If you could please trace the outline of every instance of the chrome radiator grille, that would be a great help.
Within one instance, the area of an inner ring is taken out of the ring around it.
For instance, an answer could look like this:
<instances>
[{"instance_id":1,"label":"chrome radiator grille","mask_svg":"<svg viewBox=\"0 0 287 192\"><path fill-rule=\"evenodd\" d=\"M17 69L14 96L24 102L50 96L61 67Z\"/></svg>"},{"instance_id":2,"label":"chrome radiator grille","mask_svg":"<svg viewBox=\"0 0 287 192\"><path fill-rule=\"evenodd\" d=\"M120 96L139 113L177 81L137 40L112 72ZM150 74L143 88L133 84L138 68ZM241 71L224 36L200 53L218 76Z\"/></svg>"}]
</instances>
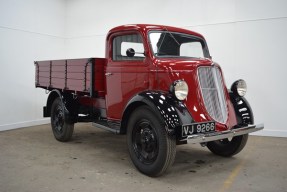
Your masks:
<instances>
[{"instance_id":1,"label":"chrome radiator grille","mask_svg":"<svg viewBox=\"0 0 287 192\"><path fill-rule=\"evenodd\" d=\"M205 107L210 116L211 117L216 121L221 123L225 123L227 119L227 112L226 99L224 93L224 89L222 77L220 72L218 68L216 67L201 67L199 68L198 69L198 75L201 91L202 96L204 101Z\"/></svg>"}]
</instances>

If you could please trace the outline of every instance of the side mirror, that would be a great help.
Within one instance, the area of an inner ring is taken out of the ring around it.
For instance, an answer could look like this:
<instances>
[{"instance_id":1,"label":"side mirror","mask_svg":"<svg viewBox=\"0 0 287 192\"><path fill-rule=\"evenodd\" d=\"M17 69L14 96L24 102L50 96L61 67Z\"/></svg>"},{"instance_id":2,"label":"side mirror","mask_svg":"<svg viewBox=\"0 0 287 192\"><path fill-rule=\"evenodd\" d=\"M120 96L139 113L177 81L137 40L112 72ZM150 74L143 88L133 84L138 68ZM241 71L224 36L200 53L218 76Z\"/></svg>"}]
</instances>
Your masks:
<instances>
[{"instance_id":1,"label":"side mirror","mask_svg":"<svg viewBox=\"0 0 287 192\"><path fill-rule=\"evenodd\" d=\"M134 57L135 53L135 50L133 48L129 48L128 50L127 48L126 55L129 57Z\"/></svg>"}]
</instances>

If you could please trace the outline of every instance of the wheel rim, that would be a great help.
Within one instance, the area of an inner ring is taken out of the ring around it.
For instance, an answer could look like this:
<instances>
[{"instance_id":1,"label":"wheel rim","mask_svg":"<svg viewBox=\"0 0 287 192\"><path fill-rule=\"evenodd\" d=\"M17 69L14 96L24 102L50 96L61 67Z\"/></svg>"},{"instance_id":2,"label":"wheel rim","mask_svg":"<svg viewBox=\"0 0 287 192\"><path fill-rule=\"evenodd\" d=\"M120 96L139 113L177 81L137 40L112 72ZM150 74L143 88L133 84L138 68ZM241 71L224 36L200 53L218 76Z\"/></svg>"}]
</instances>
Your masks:
<instances>
[{"instance_id":1,"label":"wheel rim","mask_svg":"<svg viewBox=\"0 0 287 192\"><path fill-rule=\"evenodd\" d=\"M63 132L64 120L64 113L62 108L59 104L55 109L52 122L53 123L53 127L54 129L57 133L61 133Z\"/></svg>"},{"instance_id":2,"label":"wheel rim","mask_svg":"<svg viewBox=\"0 0 287 192\"><path fill-rule=\"evenodd\" d=\"M143 120L139 122L135 124L135 126L132 133L132 140L133 148L137 158L144 164L152 164L156 159L158 155L158 139L155 130L151 124L148 120Z\"/></svg>"}]
</instances>

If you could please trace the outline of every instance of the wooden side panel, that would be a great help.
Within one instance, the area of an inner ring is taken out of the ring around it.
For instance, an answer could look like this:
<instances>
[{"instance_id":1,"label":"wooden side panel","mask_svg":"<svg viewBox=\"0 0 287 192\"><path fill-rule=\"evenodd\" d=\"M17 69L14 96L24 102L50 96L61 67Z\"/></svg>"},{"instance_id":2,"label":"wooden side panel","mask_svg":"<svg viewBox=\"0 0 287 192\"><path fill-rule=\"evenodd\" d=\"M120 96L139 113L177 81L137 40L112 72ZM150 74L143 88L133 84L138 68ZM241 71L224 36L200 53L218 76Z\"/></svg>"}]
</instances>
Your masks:
<instances>
[{"instance_id":1,"label":"wooden side panel","mask_svg":"<svg viewBox=\"0 0 287 192\"><path fill-rule=\"evenodd\" d=\"M92 91L94 91L93 95L96 93L101 96L104 96L105 92L104 66L107 60L103 58L86 58L82 59L61 60L41 61L35 61L36 75L36 87L41 87L49 90L53 89L57 89L74 92L81 92L85 94L92 94Z\"/></svg>"}]
</instances>

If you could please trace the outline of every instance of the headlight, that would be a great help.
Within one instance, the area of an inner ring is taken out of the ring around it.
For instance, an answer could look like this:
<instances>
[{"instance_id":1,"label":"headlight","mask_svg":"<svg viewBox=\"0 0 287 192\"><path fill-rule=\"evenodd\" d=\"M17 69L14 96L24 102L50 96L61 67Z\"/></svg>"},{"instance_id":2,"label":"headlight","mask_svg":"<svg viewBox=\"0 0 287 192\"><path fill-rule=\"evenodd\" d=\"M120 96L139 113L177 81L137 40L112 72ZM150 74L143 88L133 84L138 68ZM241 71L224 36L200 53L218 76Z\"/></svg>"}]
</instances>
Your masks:
<instances>
[{"instance_id":1,"label":"headlight","mask_svg":"<svg viewBox=\"0 0 287 192\"><path fill-rule=\"evenodd\" d=\"M237 95L242 97L246 94L247 88L246 82L243 80L241 79L236 81L232 84L231 89L231 90L234 94L238 94Z\"/></svg>"},{"instance_id":2,"label":"headlight","mask_svg":"<svg viewBox=\"0 0 287 192\"><path fill-rule=\"evenodd\" d=\"M171 86L171 91L178 100L185 100L188 94L188 87L187 83L183 80L178 80L174 82Z\"/></svg>"}]
</instances>

